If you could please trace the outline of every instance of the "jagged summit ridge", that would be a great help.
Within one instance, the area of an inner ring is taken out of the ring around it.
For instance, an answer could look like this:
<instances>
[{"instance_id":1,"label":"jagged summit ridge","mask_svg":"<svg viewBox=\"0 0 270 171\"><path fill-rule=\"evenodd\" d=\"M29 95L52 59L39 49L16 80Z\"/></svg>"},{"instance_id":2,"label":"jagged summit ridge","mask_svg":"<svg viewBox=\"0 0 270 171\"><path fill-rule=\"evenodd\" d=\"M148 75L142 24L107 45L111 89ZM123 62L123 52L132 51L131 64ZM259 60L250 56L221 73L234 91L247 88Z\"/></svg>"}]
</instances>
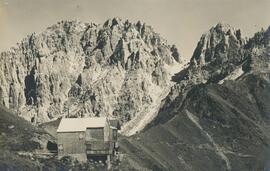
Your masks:
<instances>
[{"instance_id":1,"label":"jagged summit ridge","mask_svg":"<svg viewBox=\"0 0 270 171\"><path fill-rule=\"evenodd\" d=\"M35 33L27 37L15 48L8 52L1 53L0 62L0 103L16 111L25 118L34 122L43 122L61 116L69 115L77 117L98 116L102 116L107 115L117 117L125 123L135 117L139 113L148 113L143 111L155 103L158 103L166 94L171 86L170 77L177 70L173 69L179 67L180 57L178 50L174 45L168 45L165 39L163 38L149 26L141 22L133 23L116 18L108 20L103 24L85 23L78 21L61 21L38 34Z\"/></svg>"},{"instance_id":2,"label":"jagged summit ridge","mask_svg":"<svg viewBox=\"0 0 270 171\"><path fill-rule=\"evenodd\" d=\"M184 70L178 74L181 77L177 81L186 80L185 82L191 82L187 84L197 84L209 82L217 82L221 80L240 66L247 58L244 51L244 47L246 44L247 40L243 38L240 30L234 28L227 24L222 23L218 23L217 25L209 29L209 31L202 35L195 49L190 61L190 65Z\"/></svg>"},{"instance_id":3,"label":"jagged summit ridge","mask_svg":"<svg viewBox=\"0 0 270 171\"><path fill-rule=\"evenodd\" d=\"M192 61L196 60L197 64L205 65L205 64L210 62L213 60L220 60L220 58L226 58L232 54L226 54L226 52L230 52L230 48L236 49L239 48L245 44L245 40L242 38L241 31L232 27L228 24L218 23L216 26L211 28L207 33L203 34L200 40L197 45L192 57ZM221 53L225 54L224 56L220 56ZM226 50L228 49L229 51Z\"/></svg>"}]
</instances>

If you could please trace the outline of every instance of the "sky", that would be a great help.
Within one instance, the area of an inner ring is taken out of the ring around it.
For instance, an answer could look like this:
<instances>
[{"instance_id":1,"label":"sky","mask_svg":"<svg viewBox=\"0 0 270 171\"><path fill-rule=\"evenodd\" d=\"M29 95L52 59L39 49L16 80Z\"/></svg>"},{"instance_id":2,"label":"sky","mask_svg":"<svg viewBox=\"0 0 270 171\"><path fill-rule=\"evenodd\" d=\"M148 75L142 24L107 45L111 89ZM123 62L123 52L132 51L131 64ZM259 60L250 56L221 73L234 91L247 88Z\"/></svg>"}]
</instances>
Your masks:
<instances>
[{"instance_id":1,"label":"sky","mask_svg":"<svg viewBox=\"0 0 270 171\"><path fill-rule=\"evenodd\" d=\"M62 20L72 20L77 19L84 22L92 22L102 24L109 18L118 17L135 22L139 20L144 22L153 27L155 31L161 34L169 43L177 46L182 57L186 58L190 58L201 35L220 22L229 24L233 27L241 29L244 36L250 37L262 28L267 28L270 24L270 0L0 0L0 51L7 50L28 35L34 32L38 33L43 31L48 27Z\"/></svg>"}]
</instances>

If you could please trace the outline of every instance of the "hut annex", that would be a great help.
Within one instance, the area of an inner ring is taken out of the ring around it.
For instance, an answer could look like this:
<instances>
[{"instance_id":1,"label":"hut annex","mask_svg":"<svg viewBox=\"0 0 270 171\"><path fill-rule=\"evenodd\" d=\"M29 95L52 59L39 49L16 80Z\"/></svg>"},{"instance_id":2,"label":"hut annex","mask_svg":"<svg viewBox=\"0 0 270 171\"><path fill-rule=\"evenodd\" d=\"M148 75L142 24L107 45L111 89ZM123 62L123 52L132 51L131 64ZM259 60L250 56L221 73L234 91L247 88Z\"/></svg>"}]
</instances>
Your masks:
<instances>
[{"instance_id":1,"label":"hut annex","mask_svg":"<svg viewBox=\"0 0 270 171\"><path fill-rule=\"evenodd\" d=\"M88 158L95 157L106 157L108 164L114 151L117 147L117 132L118 126L115 121L110 121L105 117L93 117L91 118L63 118L61 121L57 130L57 135L58 141L57 139L58 149L58 158L65 156L71 156L76 158L80 161L86 162Z\"/></svg>"}]
</instances>

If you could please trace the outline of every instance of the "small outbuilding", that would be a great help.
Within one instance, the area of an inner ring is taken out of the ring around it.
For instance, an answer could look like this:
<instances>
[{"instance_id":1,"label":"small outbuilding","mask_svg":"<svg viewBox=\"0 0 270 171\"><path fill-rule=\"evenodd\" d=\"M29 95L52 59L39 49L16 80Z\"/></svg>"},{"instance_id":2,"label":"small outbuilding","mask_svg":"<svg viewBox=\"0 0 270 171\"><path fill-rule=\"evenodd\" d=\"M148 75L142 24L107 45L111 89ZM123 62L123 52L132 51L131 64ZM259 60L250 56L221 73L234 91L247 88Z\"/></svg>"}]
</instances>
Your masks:
<instances>
[{"instance_id":1,"label":"small outbuilding","mask_svg":"<svg viewBox=\"0 0 270 171\"><path fill-rule=\"evenodd\" d=\"M93 117L91 118L63 118L61 121L57 130L58 146L58 158L65 156L71 156L76 158L80 161L87 161L87 159L93 157L93 158L106 157L108 162L110 162L110 158L113 154L117 144L117 132L118 128L110 125L110 121L105 117Z\"/></svg>"}]
</instances>

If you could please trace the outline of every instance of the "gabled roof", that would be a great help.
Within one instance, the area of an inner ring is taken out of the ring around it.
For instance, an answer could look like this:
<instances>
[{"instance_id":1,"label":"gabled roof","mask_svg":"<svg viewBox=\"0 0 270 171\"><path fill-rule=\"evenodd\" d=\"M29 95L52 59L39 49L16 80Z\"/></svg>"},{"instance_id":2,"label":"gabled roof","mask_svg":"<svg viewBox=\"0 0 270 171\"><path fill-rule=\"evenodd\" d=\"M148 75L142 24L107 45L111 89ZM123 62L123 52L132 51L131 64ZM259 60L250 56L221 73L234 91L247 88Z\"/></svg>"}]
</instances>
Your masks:
<instances>
[{"instance_id":1,"label":"gabled roof","mask_svg":"<svg viewBox=\"0 0 270 171\"><path fill-rule=\"evenodd\" d=\"M62 118L62 120L60 122L59 126L57 130L57 132L79 132L84 131L88 128L101 128L105 127L107 121L106 117L92 117L88 118Z\"/></svg>"}]
</instances>

